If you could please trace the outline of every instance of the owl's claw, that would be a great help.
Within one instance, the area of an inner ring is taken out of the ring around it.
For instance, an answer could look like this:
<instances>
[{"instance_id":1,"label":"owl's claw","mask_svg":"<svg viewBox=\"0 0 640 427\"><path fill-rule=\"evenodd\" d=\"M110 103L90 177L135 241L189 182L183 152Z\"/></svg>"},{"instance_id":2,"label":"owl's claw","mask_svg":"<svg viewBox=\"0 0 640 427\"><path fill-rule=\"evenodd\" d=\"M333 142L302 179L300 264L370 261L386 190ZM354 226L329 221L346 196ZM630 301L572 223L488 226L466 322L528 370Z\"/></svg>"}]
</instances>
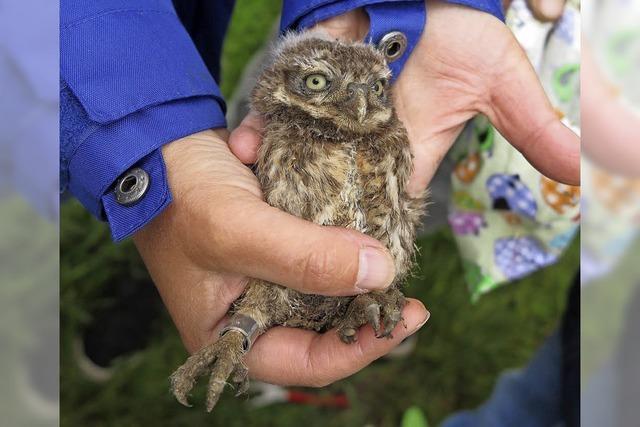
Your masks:
<instances>
[{"instance_id":1,"label":"owl's claw","mask_svg":"<svg viewBox=\"0 0 640 427\"><path fill-rule=\"evenodd\" d=\"M372 327L374 331L376 336L378 337L380 333L380 305L375 302L366 307L365 312L366 318L368 322Z\"/></svg>"},{"instance_id":2,"label":"owl's claw","mask_svg":"<svg viewBox=\"0 0 640 427\"><path fill-rule=\"evenodd\" d=\"M210 364L215 359L217 351L216 342L203 348L189 357L186 362L175 371L170 377L170 388L179 403L188 407L192 406L188 401L188 395L194 386L198 377L202 375L207 371Z\"/></svg>"},{"instance_id":3,"label":"owl's claw","mask_svg":"<svg viewBox=\"0 0 640 427\"><path fill-rule=\"evenodd\" d=\"M391 312L386 314L383 321L384 327L382 334L376 336L379 338L384 337L388 337L389 339L393 338L392 332L395 327L399 321L403 320L401 314L401 309L394 308Z\"/></svg>"},{"instance_id":4,"label":"owl's claw","mask_svg":"<svg viewBox=\"0 0 640 427\"><path fill-rule=\"evenodd\" d=\"M235 396L237 397L244 394L248 391L250 383L248 377L248 368L241 362L236 368L235 372L234 372L232 380L234 384L236 384L237 388Z\"/></svg>"},{"instance_id":5,"label":"owl's claw","mask_svg":"<svg viewBox=\"0 0 640 427\"><path fill-rule=\"evenodd\" d=\"M392 338L392 332L395 327L402 318L402 310L406 302L404 297L400 291L396 289L391 289L384 293L372 293L359 295L353 299L345 316L338 324L338 334L342 341L349 344L357 341L357 329L368 322L371 325L377 338Z\"/></svg>"},{"instance_id":6,"label":"owl's claw","mask_svg":"<svg viewBox=\"0 0 640 427\"><path fill-rule=\"evenodd\" d=\"M176 400L184 406L187 407L191 407L194 405L191 405L188 401L187 395L184 393L182 393L174 392L174 396L176 397Z\"/></svg>"},{"instance_id":7,"label":"owl's claw","mask_svg":"<svg viewBox=\"0 0 640 427\"><path fill-rule=\"evenodd\" d=\"M191 406L188 402L188 394L194 386L198 378L206 372L211 372L207 395L206 408L209 413L218 401L228 378L234 370L238 371L241 365L245 372L242 382L246 381L246 367L241 363L245 352L244 344L245 336L236 331L228 331L215 342L202 349L188 358L186 362L173 373L170 378L171 390L178 401L185 406Z\"/></svg>"},{"instance_id":8,"label":"owl's claw","mask_svg":"<svg viewBox=\"0 0 640 427\"><path fill-rule=\"evenodd\" d=\"M349 344L353 343L357 341L357 329L352 327L346 326L339 328L338 333L338 334L340 338L344 343Z\"/></svg>"}]
</instances>

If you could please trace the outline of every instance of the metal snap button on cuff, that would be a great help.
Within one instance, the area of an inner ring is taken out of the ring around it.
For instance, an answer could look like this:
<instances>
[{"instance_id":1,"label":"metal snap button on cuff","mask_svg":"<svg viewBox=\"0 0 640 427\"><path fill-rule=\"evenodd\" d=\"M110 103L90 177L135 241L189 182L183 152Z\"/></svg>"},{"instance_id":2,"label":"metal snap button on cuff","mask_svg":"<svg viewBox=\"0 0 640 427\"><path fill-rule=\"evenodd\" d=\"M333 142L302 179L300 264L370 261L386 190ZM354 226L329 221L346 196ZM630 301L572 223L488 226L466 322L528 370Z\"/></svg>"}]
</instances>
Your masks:
<instances>
[{"instance_id":1,"label":"metal snap button on cuff","mask_svg":"<svg viewBox=\"0 0 640 427\"><path fill-rule=\"evenodd\" d=\"M384 54L388 62L392 62L402 56L406 50L408 42L407 38L402 32L394 31L390 32L383 36L378 45L379 50Z\"/></svg>"},{"instance_id":2,"label":"metal snap button on cuff","mask_svg":"<svg viewBox=\"0 0 640 427\"><path fill-rule=\"evenodd\" d=\"M115 191L116 200L120 205L128 206L136 203L145 195L149 187L150 179L146 171L140 168L132 168L119 178L116 184Z\"/></svg>"}]
</instances>

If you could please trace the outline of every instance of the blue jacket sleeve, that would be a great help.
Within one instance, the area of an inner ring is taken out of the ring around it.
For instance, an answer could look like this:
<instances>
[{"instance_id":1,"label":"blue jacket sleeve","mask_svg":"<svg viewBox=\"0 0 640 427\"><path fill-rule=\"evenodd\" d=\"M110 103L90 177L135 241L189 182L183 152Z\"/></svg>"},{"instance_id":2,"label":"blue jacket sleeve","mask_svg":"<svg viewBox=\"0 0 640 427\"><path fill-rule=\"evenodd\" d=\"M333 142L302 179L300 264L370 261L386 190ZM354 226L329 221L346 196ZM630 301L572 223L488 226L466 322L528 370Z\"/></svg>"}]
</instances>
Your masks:
<instances>
[{"instance_id":1,"label":"blue jacket sleeve","mask_svg":"<svg viewBox=\"0 0 640 427\"><path fill-rule=\"evenodd\" d=\"M62 0L60 9L61 83L60 97L61 159L61 187L68 190L95 216L109 222L114 240L124 239L145 225L172 201L160 148L164 144L205 129L225 126L223 101L218 87L177 15L170 0L103 0L96 2L81 0ZM150 175L150 187L144 197L135 205L123 206L116 202L113 187L118 177L134 166L144 169Z\"/></svg>"},{"instance_id":2,"label":"blue jacket sleeve","mask_svg":"<svg viewBox=\"0 0 640 427\"><path fill-rule=\"evenodd\" d=\"M339 1L331 0L284 0L281 22L281 31L305 29L312 26L319 21L342 14L356 8L363 7L369 16L370 22L370 29L365 41L378 45L385 35L393 31L400 31L407 37L407 47L402 56L389 64L394 76L398 76L420 37L426 22L425 0L343 0ZM501 0L446 0L450 3L468 6L492 14L500 20L504 20Z\"/></svg>"}]
</instances>

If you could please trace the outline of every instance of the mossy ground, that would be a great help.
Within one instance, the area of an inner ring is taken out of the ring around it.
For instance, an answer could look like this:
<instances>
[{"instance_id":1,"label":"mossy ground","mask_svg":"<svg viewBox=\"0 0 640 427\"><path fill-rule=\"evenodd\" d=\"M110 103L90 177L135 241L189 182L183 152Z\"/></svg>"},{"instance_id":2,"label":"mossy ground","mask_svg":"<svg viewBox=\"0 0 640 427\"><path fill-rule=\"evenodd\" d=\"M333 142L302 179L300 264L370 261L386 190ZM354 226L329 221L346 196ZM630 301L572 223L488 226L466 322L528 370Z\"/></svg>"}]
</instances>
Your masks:
<instances>
[{"instance_id":1,"label":"mossy ground","mask_svg":"<svg viewBox=\"0 0 640 427\"><path fill-rule=\"evenodd\" d=\"M238 426L379 426L398 426L404 410L413 405L421 407L434 425L454 410L476 406L487 397L499 373L505 369L522 366L541 343L556 327L563 310L567 290L578 267L579 250L577 240L558 264L518 282L492 292L473 305L463 279L462 267L451 233L443 230L420 239L419 271L406 293L422 300L431 312L431 319L418 334L418 346L410 357L400 360L376 362L359 373L318 392L345 391L352 405L348 410L332 410L281 404L259 409L250 409L245 398L235 398L227 391L212 414L204 413L204 387L199 386L193 399L199 406L184 409L168 392L168 375L185 360L186 353L168 316L163 310L154 322L144 349L115 361L115 375L106 383L97 384L87 379L78 368L72 354L73 340L90 322L97 311L115 302L106 296L105 289L116 286L127 289L147 289L153 286L131 242L115 245L110 240L107 227L95 221L75 202L67 202L62 209L61 242L61 337L61 423L66 426ZM239 0L225 47L223 62L223 92L229 97L245 63L262 44L278 13L280 3L255 0ZM151 304L161 304L156 296Z\"/></svg>"}]
</instances>

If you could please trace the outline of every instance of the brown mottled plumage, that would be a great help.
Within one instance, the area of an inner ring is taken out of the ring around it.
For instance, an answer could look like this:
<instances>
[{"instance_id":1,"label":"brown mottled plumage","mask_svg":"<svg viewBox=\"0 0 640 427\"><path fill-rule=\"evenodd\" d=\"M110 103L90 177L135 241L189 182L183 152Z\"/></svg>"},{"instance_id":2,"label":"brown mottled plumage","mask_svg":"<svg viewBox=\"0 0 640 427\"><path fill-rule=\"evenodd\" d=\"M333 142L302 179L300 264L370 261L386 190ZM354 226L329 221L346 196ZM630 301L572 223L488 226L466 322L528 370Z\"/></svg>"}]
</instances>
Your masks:
<instances>
[{"instance_id":1,"label":"brown mottled plumage","mask_svg":"<svg viewBox=\"0 0 640 427\"><path fill-rule=\"evenodd\" d=\"M405 191L412 169L412 159L406 132L393 110L389 87L390 71L382 54L371 45L332 41L308 34L287 36L274 52L273 61L263 73L252 95L252 106L265 120L266 125L257 163L257 175L268 203L294 215L319 224L352 228L374 237L386 245L395 261L396 278L386 292L374 292L353 297L328 297L305 294L271 283L251 278L244 293L234 304L232 312L249 316L257 322L260 333L276 325L304 328L321 332L336 327L344 343L352 343L360 326L370 322L378 337L387 337L401 319L401 311L405 303L400 288L412 266L415 233L424 209L424 198L410 198ZM240 393L247 388L247 370L241 361L244 354L242 334L230 330L217 341L196 353L171 376L172 390L180 402L187 404L186 397L199 375L211 371L207 407L210 411L217 401L227 379L233 373L233 381L241 384Z\"/></svg>"}]
</instances>

